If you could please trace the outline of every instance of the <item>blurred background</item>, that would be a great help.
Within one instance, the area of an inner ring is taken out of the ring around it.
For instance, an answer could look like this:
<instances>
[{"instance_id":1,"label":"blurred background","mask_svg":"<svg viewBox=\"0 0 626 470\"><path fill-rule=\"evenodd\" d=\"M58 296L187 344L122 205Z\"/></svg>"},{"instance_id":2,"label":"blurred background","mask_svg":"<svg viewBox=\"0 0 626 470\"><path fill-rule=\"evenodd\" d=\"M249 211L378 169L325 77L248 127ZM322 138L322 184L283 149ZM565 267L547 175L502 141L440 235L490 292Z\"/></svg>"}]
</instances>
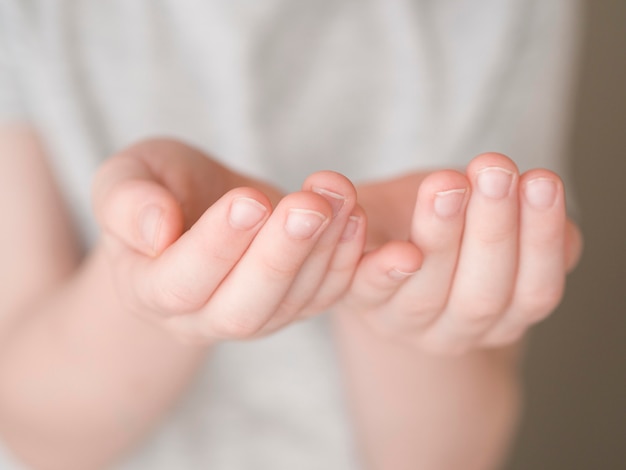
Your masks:
<instances>
[{"instance_id":1,"label":"blurred background","mask_svg":"<svg viewBox=\"0 0 626 470\"><path fill-rule=\"evenodd\" d=\"M525 370L527 381L527 407L519 439L506 470L613 470L626 469L626 0L586 0L586 32L570 147L586 245L583 259L577 270L570 277L566 296L558 312L535 331Z\"/></svg>"}]
</instances>

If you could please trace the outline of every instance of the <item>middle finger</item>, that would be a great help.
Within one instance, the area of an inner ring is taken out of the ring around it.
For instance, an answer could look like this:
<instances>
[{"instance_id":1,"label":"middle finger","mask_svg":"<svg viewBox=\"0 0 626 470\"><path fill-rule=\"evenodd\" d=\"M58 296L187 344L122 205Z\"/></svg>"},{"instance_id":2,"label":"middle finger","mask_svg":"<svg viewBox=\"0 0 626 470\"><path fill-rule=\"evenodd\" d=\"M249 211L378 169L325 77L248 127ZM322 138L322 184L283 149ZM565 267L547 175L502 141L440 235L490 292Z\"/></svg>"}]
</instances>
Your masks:
<instances>
[{"instance_id":1,"label":"middle finger","mask_svg":"<svg viewBox=\"0 0 626 470\"><path fill-rule=\"evenodd\" d=\"M423 338L424 345L436 350L463 351L479 338L498 318L505 310L510 301L516 276L518 251L518 197L517 193L518 173L516 166L511 160L501 154L486 154L476 158L468 167L467 173L472 185L472 195L467 207L466 222L458 263L448 301L443 313L425 334Z\"/></svg>"}]
</instances>

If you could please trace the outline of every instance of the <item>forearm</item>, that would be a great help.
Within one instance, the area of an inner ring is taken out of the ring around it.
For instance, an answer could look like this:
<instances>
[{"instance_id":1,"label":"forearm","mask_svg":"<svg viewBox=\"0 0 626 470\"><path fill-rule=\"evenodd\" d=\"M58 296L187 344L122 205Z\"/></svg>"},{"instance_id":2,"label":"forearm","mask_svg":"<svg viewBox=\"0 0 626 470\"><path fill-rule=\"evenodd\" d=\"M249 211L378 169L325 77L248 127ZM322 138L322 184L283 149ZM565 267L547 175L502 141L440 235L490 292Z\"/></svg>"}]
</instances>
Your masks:
<instances>
[{"instance_id":1,"label":"forearm","mask_svg":"<svg viewBox=\"0 0 626 470\"><path fill-rule=\"evenodd\" d=\"M24 320L12 331L10 339L0 346L0 433L17 455L35 468L84 469L97 467L117 456L145 435L181 393L200 361L207 354L203 350L181 345L163 331L125 311L117 299L106 259L100 250L96 250L73 277L30 311L19 313Z\"/></svg>"},{"instance_id":2,"label":"forearm","mask_svg":"<svg viewBox=\"0 0 626 470\"><path fill-rule=\"evenodd\" d=\"M455 358L439 358L420 353L417 349L382 339L374 335L354 315L335 316L335 324L349 401L366 468L374 470L390 469L453 470L484 470L498 468L509 443L516 424L520 403L517 369L517 354L515 350L486 350Z\"/></svg>"}]
</instances>

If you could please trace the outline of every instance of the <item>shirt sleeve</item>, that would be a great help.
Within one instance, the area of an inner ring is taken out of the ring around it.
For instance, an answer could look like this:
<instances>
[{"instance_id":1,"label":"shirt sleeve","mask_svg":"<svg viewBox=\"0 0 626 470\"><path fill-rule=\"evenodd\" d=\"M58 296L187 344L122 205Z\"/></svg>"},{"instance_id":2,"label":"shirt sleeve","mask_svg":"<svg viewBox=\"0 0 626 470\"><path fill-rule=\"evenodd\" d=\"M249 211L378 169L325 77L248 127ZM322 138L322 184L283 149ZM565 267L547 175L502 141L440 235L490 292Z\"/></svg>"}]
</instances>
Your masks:
<instances>
[{"instance_id":1,"label":"shirt sleeve","mask_svg":"<svg viewBox=\"0 0 626 470\"><path fill-rule=\"evenodd\" d=\"M506 93L502 95L500 103L495 109L493 126L494 142L498 141L496 134L500 133L506 140L500 148L520 161L520 170L525 171L530 168L543 167L556 171L565 182L568 213L577 220L580 216L572 183L569 149L574 112L577 73L583 23L581 5L577 0L556 0L552 2L533 2L532 16L520 45L520 54L512 60L511 76Z\"/></svg>"},{"instance_id":2,"label":"shirt sleeve","mask_svg":"<svg viewBox=\"0 0 626 470\"><path fill-rule=\"evenodd\" d=\"M518 54L511 58L508 69L510 79L506 81L505 93L497 97L501 100L500 106L495 108L499 112L498 118L511 128L506 134L515 148L526 150L529 166L554 166L559 170L562 162L558 160L564 154L573 112L573 103L581 28L580 2L558 0L553 2L536 2L529 10L530 18L520 36ZM500 130L494 122L493 129Z\"/></svg>"},{"instance_id":3,"label":"shirt sleeve","mask_svg":"<svg viewBox=\"0 0 626 470\"><path fill-rule=\"evenodd\" d=\"M6 37L6 30L4 27L4 18L0 9L0 124L4 122L24 119L26 114L21 102L17 89L14 76L15 70L7 44ZM5 470L25 470L12 457L0 440L0 469Z\"/></svg>"},{"instance_id":4,"label":"shirt sleeve","mask_svg":"<svg viewBox=\"0 0 626 470\"><path fill-rule=\"evenodd\" d=\"M512 2L512 19L506 32L504 45L491 63L490 72L478 100L466 99L473 106L463 127L466 132L451 133L457 140L452 139L450 159L456 161L485 152L494 151L503 153L514 159L521 172L534 168L543 167L557 172L565 182L568 213L575 218L579 218L570 171L570 164L568 156L574 109L575 87L582 28L581 4L579 0L555 0L548 2ZM479 53L475 49L471 58ZM463 108L463 102L455 110ZM459 53L457 60L463 60Z\"/></svg>"},{"instance_id":5,"label":"shirt sleeve","mask_svg":"<svg viewBox=\"0 0 626 470\"><path fill-rule=\"evenodd\" d=\"M5 470L27 470L26 468L19 464L12 458L8 452L3 446L2 442L0 442L0 469Z\"/></svg>"},{"instance_id":6,"label":"shirt sleeve","mask_svg":"<svg viewBox=\"0 0 626 470\"><path fill-rule=\"evenodd\" d=\"M0 8L0 122L19 120L24 120L26 117L26 111L21 98L17 77L17 68L11 48L7 30L5 26L5 16Z\"/></svg>"}]
</instances>

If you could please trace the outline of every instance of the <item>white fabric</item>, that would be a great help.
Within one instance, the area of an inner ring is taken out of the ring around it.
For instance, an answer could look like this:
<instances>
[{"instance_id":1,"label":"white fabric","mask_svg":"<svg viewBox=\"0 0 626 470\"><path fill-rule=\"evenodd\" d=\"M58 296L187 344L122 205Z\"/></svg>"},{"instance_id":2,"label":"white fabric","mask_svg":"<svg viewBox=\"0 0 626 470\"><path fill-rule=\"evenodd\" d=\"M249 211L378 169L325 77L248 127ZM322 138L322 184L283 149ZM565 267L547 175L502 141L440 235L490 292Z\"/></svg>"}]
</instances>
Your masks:
<instances>
[{"instance_id":1,"label":"white fabric","mask_svg":"<svg viewBox=\"0 0 626 470\"><path fill-rule=\"evenodd\" d=\"M561 162L578 8L576 0L72 0L0 0L0 119L29 119L42 134L58 177L88 244L97 236L90 212L90 178L103 158L139 138L161 134L178 137L209 151L232 167L269 180L288 190L296 189L306 175L318 169L336 169L356 181L389 176L414 168L462 166L478 153L492 150L510 154L523 169L540 165L564 172ZM324 318L298 325L259 342L222 345L170 421L123 468L128 469L356 469L330 336ZM12 467L0 460L1 469Z\"/></svg>"}]
</instances>

